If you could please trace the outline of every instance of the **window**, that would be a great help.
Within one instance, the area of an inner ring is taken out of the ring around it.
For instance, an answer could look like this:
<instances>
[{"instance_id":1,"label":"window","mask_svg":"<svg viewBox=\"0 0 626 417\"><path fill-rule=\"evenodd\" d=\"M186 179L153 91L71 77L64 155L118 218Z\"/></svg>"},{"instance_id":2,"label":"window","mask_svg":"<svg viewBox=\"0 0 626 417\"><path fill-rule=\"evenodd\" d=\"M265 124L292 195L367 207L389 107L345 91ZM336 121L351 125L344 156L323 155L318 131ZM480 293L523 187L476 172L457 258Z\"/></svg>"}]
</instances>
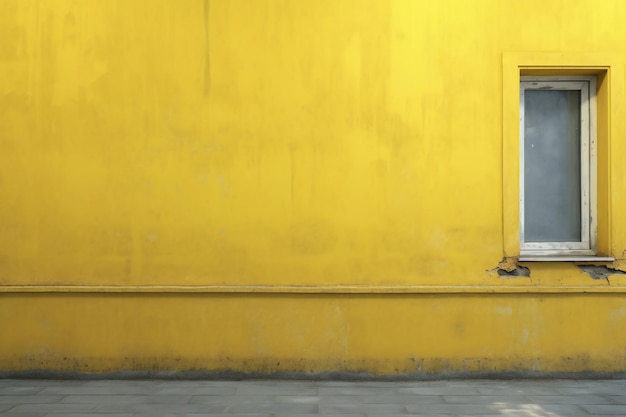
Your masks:
<instances>
[{"instance_id":1,"label":"window","mask_svg":"<svg viewBox=\"0 0 626 417\"><path fill-rule=\"evenodd\" d=\"M596 76L527 76L520 79L520 251L521 257L546 256L592 256L596 254L596 124Z\"/></svg>"},{"instance_id":2,"label":"window","mask_svg":"<svg viewBox=\"0 0 626 417\"><path fill-rule=\"evenodd\" d=\"M626 165L623 160L626 153L626 58L623 54L586 52L504 52L502 56L502 214L503 256L523 261L541 261L622 262L626 254L626 217L620 214L626 212ZM550 134L550 129L559 129L567 134L574 143L564 139L543 152L532 155L530 151L539 151L538 145L547 145L532 138L533 134ZM543 221L541 212L552 206L557 207L550 223ZM550 163L549 157L558 151L560 159ZM557 205L561 200L566 202L567 209L562 209ZM533 173L540 180L532 187ZM550 187L557 187L556 197ZM575 131L577 126L581 130L578 136ZM542 91L557 93L542 95ZM524 128L527 121L530 129Z\"/></svg>"}]
</instances>

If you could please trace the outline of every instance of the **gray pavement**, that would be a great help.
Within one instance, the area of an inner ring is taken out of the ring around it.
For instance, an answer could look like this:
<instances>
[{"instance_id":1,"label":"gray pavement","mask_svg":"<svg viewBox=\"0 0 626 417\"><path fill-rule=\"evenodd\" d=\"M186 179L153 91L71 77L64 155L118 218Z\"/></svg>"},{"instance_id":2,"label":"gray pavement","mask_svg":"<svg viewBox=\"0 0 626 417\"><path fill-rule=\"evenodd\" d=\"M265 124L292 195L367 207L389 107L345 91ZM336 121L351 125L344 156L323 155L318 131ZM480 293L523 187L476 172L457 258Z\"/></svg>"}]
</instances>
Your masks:
<instances>
[{"instance_id":1,"label":"gray pavement","mask_svg":"<svg viewBox=\"0 0 626 417\"><path fill-rule=\"evenodd\" d=\"M287 417L330 416L340 417L459 416L548 416L552 417L575 416L626 416L626 380L467 380L392 382L300 381L260 381L144 380L88 380L82 381L22 380L0 379L0 415L4 417L20 416L62 417L96 416L117 417L144 416Z\"/></svg>"}]
</instances>

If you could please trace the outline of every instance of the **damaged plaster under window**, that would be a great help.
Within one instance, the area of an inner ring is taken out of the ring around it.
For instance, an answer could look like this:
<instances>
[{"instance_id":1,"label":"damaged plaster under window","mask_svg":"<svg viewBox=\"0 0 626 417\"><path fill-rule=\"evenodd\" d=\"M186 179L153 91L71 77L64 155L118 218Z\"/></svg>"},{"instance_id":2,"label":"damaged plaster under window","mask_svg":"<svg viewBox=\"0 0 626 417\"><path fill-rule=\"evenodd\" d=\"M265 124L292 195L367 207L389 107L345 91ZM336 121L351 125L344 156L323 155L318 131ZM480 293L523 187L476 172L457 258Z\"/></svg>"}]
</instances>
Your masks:
<instances>
[{"instance_id":1,"label":"damaged plaster under window","mask_svg":"<svg viewBox=\"0 0 626 417\"><path fill-rule=\"evenodd\" d=\"M505 257L499 262L497 267L490 271L497 271L498 276L503 278L510 277L530 277L530 269L526 267L518 265L517 258L515 257Z\"/></svg>"},{"instance_id":2,"label":"damaged plaster under window","mask_svg":"<svg viewBox=\"0 0 626 417\"><path fill-rule=\"evenodd\" d=\"M517 265L514 269L510 270L503 269L499 268L497 270L498 275L502 277L530 277L530 269L527 267Z\"/></svg>"},{"instance_id":3,"label":"damaged plaster under window","mask_svg":"<svg viewBox=\"0 0 626 417\"><path fill-rule=\"evenodd\" d=\"M499 262L497 267L487 272L495 273L499 276L504 278L511 277L530 277L530 269L527 267L519 265L517 257L505 257ZM607 279L613 275L626 275L626 271L623 270L618 266L614 268L604 265L576 265L580 270L588 274L592 279L597 280Z\"/></svg>"},{"instance_id":4,"label":"damaged plaster under window","mask_svg":"<svg viewBox=\"0 0 626 417\"><path fill-rule=\"evenodd\" d=\"M594 265L578 265L578 268L582 271L588 273L592 279L600 280L601 279L608 279L612 275L626 275L626 272L616 269L614 269L604 265L600 266Z\"/></svg>"}]
</instances>

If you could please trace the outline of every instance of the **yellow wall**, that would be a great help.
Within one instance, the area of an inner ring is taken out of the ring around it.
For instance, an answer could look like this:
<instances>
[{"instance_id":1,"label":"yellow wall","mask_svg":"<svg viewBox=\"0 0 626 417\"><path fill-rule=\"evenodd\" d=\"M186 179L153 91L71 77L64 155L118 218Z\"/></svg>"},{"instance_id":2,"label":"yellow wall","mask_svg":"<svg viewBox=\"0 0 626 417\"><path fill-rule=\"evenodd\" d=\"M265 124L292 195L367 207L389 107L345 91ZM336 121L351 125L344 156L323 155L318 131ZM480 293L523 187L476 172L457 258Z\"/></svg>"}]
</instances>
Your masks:
<instances>
[{"instance_id":1,"label":"yellow wall","mask_svg":"<svg viewBox=\"0 0 626 417\"><path fill-rule=\"evenodd\" d=\"M595 66L608 75L604 159L601 189L603 251L617 259L610 267L626 269L626 127L625 82L626 30L626 0L431 1L383 0L91 0L1 0L0 9L0 370L102 371L140 369L275 371L363 370L378 373L462 371L626 371L625 275L595 280L571 263L531 263L531 278L501 278L495 271L503 256L515 257L517 172L515 91L517 70L506 57L528 57L532 66Z\"/></svg>"}]
</instances>

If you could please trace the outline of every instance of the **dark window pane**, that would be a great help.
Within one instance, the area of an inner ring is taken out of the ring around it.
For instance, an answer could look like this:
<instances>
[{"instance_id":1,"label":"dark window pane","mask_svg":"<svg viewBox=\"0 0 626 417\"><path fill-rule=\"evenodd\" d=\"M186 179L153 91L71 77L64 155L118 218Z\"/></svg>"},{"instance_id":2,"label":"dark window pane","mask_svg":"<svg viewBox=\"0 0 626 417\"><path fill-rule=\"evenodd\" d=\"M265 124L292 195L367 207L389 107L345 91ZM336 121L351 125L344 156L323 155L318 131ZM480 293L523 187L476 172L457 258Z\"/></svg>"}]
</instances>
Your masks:
<instances>
[{"instance_id":1,"label":"dark window pane","mask_svg":"<svg viewBox=\"0 0 626 417\"><path fill-rule=\"evenodd\" d=\"M554 242L581 241L581 228L580 117L581 93L576 90L526 90L524 104L524 235L525 242Z\"/></svg>"}]
</instances>

